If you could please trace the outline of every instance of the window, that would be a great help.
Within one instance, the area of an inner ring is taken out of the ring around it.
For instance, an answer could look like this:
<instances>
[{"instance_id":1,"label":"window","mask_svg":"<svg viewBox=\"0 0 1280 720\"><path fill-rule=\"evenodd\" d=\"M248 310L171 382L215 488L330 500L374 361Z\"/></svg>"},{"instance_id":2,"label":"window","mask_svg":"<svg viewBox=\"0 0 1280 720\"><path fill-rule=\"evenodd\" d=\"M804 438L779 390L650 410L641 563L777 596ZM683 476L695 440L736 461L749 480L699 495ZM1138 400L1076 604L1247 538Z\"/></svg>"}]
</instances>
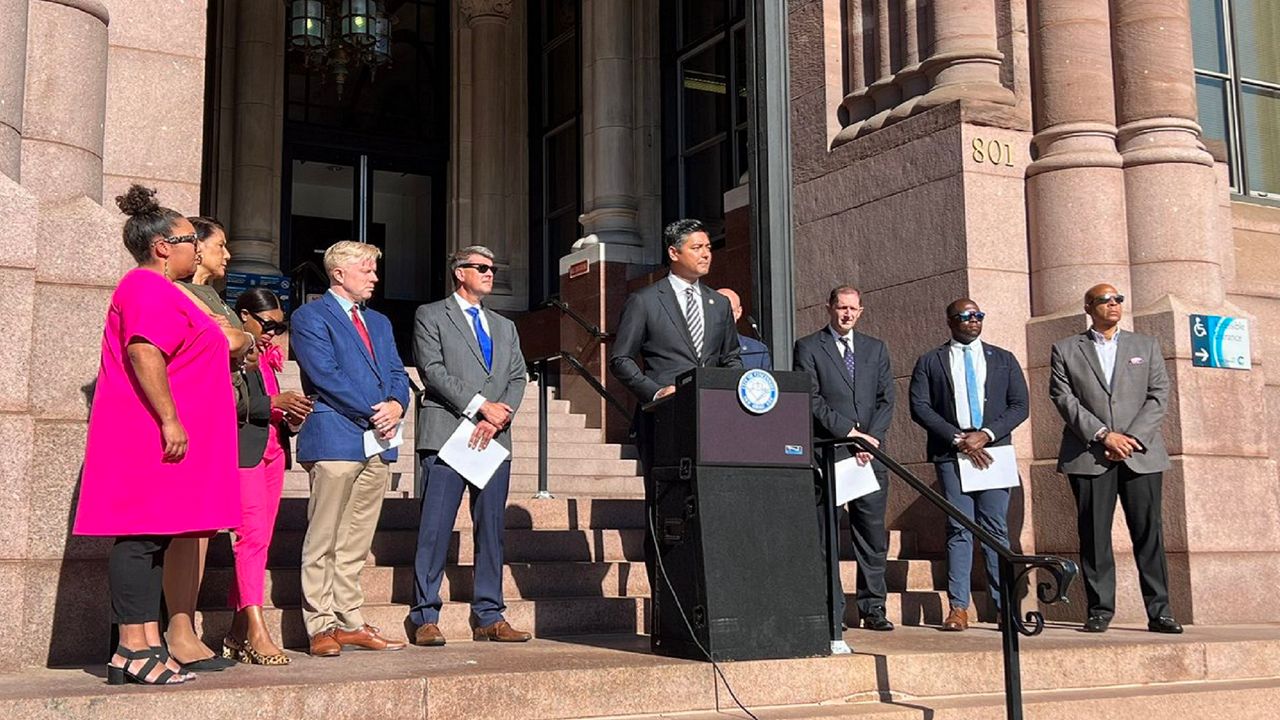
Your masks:
<instances>
[{"instance_id":1,"label":"window","mask_svg":"<svg viewBox=\"0 0 1280 720\"><path fill-rule=\"evenodd\" d=\"M724 233L723 195L744 181L747 171L747 124L745 3L741 0L681 0L663 3L664 93L663 122L664 165L664 222L687 216L704 221L713 240L722 240Z\"/></svg>"},{"instance_id":2,"label":"window","mask_svg":"<svg viewBox=\"0 0 1280 720\"><path fill-rule=\"evenodd\" d=\"M1280 0L1191 0L1193 44L1199 119L1205 137L1222 141L1227 145L1232 190L1255 197L1280 197Z\"/></svg>"},{"instance_id":3,"label":"window","mask_svg":"<svg viewBox=\"0 0 1280 720\"><path fill-rule=\"evenodd\" d=\"M530 91L530 213L531 217L530 300L533 305L558 293L559 259L570 252L581 235L578 219L582 209L581 154L581 63L579 43L581 16L580 0L536 0L529 5Z\"/></svg>"}]
</instances>

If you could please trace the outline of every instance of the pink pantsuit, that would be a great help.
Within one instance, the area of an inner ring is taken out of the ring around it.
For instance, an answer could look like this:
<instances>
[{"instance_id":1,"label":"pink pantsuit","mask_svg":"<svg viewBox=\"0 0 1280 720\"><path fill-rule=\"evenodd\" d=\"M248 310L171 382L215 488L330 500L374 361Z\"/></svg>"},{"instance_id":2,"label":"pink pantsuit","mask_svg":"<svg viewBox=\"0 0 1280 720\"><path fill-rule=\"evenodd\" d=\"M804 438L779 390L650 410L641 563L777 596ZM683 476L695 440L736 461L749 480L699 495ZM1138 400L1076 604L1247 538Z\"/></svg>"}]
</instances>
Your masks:
<instances>
[{"instance_id":1,"label":"pink pantsuit","mask_svg":"<svg viewBox=\"0 0 1280 720\"><path fill-rule=\"evenodd\" d=\"M239 468L241 515L241 522L235 529L234 555L236 581L229 591L229 602L236 610L264 604L264 586L267 557L283 489L286 457L279 430L284 421L283 415L279 409L273 408L266 447L262 460L252 468ZM268 346L259 365L267 395L274 396L280 392L276 372L282 365L281 353L276 346Z\"/></svg>"}]
</instances>

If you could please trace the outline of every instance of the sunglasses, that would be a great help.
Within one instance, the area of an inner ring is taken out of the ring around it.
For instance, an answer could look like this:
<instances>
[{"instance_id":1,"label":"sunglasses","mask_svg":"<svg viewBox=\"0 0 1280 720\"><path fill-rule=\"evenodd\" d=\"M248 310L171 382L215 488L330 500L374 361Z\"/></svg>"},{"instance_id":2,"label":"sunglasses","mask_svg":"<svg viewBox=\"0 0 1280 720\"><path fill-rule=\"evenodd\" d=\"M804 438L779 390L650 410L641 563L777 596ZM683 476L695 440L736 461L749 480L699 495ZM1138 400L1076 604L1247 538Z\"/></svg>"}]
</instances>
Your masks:
<instances>
[{"instance_id":1,"label":"sunglasses","mask_svg":"<svg viewBox=\"0 0 1280 720\"><path fill-rule=\"evenodd\" d=\"M457 267L464 268L470 268L475 270L481 274L486 274L492 272L496 273L496 266L491 264L481 263L462 263Z\"/></svg>"},{"instance_id":2,"label":"sunglasses","mask_svg":"<svg viewBox=\"0 0 1280 720\"><path fill-rule=\"evenodd\" d=\"M961 322L967 322L974 320L981 322L985 319L986 313L981 311L973 311L967 310L951 315L951 319Z\"/></svg>"},{"instance_id":3,"label":"sunglasses","mask_svg":"<svg viewBox=\"0 0 1280 720\"><path fill-rule=\"evenodd\" d=\"M261 317L257 314L250 311L249 314L253 319L261 325L263 334L279 334L288 331L288 321L277 321Z\"/></svg>"},{"instance_id":4,"label":"sunglasses","mask_svg":"<svg viewBox=\"0 0 1280 720\"><path fill-rule=\"evenodd\" d=\"M195 234L190 234L186 235L162 237L158 242L164 242L171 245L176 245L189 243L194 245L197 244L199 237Z\"/></svg>"},{"instance_id":5,"label":"sunglasses","mask_svg":"<svg viewBox=\"0 0 1280 720\"><path fill-rule=\"evenodd\" d=\"M1125 296L1122 294L1105 294L1095 298L1090 302L1091 306L1096 306L1110 304L1113 300L1117 305L1125 303Z\"/></svg>"}]
</instances>

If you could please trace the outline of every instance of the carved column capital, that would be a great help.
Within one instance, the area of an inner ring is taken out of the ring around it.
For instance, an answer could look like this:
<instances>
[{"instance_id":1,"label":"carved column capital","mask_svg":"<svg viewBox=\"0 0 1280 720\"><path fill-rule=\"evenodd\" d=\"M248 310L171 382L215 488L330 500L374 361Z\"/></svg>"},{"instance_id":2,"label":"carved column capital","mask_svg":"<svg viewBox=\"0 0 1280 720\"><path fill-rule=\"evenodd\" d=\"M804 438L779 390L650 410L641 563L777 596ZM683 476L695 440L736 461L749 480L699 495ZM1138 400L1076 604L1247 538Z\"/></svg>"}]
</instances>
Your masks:
<instances>
[{"instance_id":1,"label":"carved column capital","mask_svg":"<svg viewBox=\"0 0 1280 720\"><path fill-rule=\"evenodd\" d=\"M461 0L459 8L461 16L468 26L473 26L480 23L489 22L505 23L512 15L512 0Z\"/></svg>"}]
</instances>

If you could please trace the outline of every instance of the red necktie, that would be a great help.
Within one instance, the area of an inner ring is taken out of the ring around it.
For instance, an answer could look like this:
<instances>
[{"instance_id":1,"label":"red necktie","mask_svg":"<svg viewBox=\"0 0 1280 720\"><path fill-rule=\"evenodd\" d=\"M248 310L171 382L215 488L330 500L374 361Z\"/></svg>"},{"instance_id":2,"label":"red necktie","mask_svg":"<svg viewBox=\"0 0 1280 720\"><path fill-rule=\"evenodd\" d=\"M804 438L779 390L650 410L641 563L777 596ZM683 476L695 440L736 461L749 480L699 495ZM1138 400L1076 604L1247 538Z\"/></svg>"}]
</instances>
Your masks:
<instances>
[{"instance_id":1,"label":"red necktie","mask_svg":"<svg viewBox=\"0 0 1280 720\"><path fill-rule=\"evenodd\" d=\"M366 327L360 315L356 306L352 306L351 311L352 318L357 332L363 341L372 358L374 353L370 337Z\"/></svg>"}]
</instances>

